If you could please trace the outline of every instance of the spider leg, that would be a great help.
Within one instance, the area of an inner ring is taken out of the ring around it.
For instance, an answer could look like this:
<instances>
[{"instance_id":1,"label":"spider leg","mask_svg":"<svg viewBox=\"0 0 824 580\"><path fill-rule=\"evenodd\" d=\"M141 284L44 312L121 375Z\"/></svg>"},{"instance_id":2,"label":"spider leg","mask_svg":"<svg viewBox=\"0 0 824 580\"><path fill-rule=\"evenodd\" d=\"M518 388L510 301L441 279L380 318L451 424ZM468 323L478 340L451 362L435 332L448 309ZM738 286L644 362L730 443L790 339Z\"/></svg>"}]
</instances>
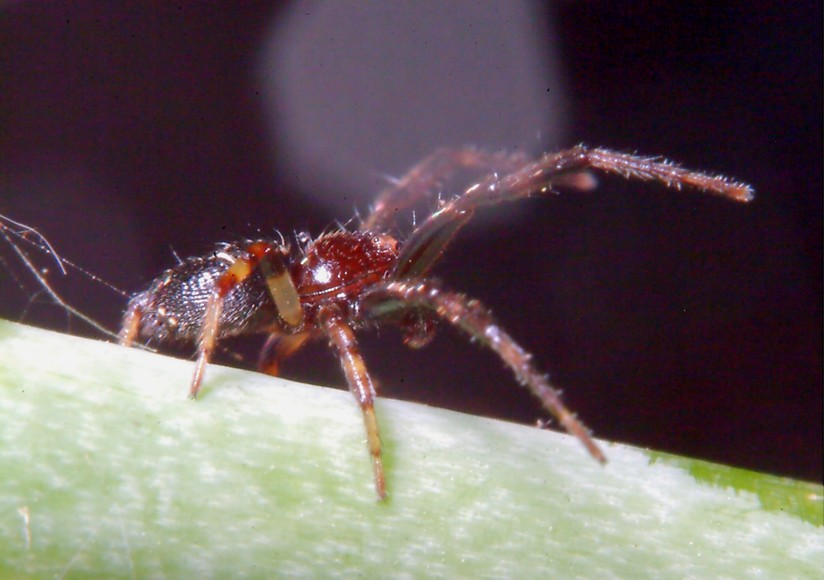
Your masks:
<instances>
[{"instance_id":1,"label":"spider leg","mask_svg":"<svg viewBox=\"0 0 824 580\"><path fill-rule=\"evenodd\" d=\"M375 388L359 350L353 330L344 320L337 308L328 306L319 313L319 319L323 329L340 360L350 390L361 408L367 435L367 442L372 461L376 493L381 501L386 498L386 488L381 453L381 442L374 408Z\"/></svg>"},{"instance_id":2,"label":"spider leg","mask_svg":"<svg viewBox=\"0 0 824 580\"><path fill-rule=\"evenodd\" d=\"M200 389L206 367L210 361L216 345L219 334L219 325L225 299L229 292L239 285L251 275L256 265L251 260L241 258L232 263L228 269L218 279L208 299L200 330L197 349L198 355L189 393L190 398L195 399Z\"/></svg>"},{"instance_id":3,"label":"spider leg","mask_svg":"<svg viewBox=\"0 0 824 580\"><path fill-rule=\"evenodd\" d=\"M118 334L118 341L122 346L131 347L140 329L140 322L143 316L143 299L146 294L141 294L130 301L122 323L121 328Z\"/></svg>"},{"instance_id":4,"label":"spider leg","mask_svg":"<svg viewBox=\"0 0 824 580\"><path fill-rule=\"evenodd\" d=\"M298 326L302 321L302 312L298 295L293 282L284 264L284 257L280 250L267 242L260 241L250 244L247 248L247 256L237 258L217 280L207 301L198 342L198 356L190 388L190 398L197 398L206 368L214 351L219 335L220 319L226 297L231 291L246 280L257 269L264 275L269 292L278 310L278 315L286 326Z\"/></svg>"},{"instance_id":5,"label":"spider leg","mask_svg":"<svg viewBox=\"0 0 824 580\"><path fill-rule=\"evenodd\" d=\"M547 155L536 161L523 165L514 172L501 176L493 174L476 184L432 214L412 235L405 244L392 275L394 279L423 276L436 263L459 229L470 220L476 208L524 198L549 192L556 186L586 189L586 180L574 178L589 170L597 170L631 179L656 182L674 189L690 188L740 201L750 201L753 196L752 188L724 177L687 170L663 160L600 149L588 149L582 145Z\"/></svg>"},{"instance_id":6,"label":"spider leg","mask_svg":"<svg viewBox=\"0 0 824 580\"><path fill-rule=\"evenodd\" d=\"M436 150L416 165L399 179L380 192L376 198L372 211L360 226L361 230L383 229L389 226L392 219L397 212L407 209L422 199L437 193L444 183L454 176L456 172L463 170L477 170L486 174L496 172L509 173L521 167L527 162L527 158L521 154L491 153L471 148L449 148L443 147Z\"/></svg>"},{"instance_id":7,"label":"spider leg","mask_svg":"<svg viewBox=\"0 0 824 580\"><path fill-rule=\"evenodd\" d=\"M260 371L273 376L278 376L282 362L297 352L305 343L310 337L310 333L288 334L273 333L269 335L261 351L258 361L258 368Z\"/></svg>"},{"instance_id":8,"label":"spider leg","mask_svg":"<svg viewBox=\"0 0 824 580\"><path fill-rule=\"evenodd\" d=\"M595 459L602 463L606 461L604 454L591 438L587 429L561 401L559 392L551 386L546 376L540 373L531 362L531 355L495 322L490 312L478 301L454 292L443 291L431 282L421 281L412 282L394 281L369 289L362 303L372 316L382 317L395 314L399 310L414 308L426 308L451 324L461 329L497 354L514 373L518 381L532 392L569 433L579 439Z\"/></svg>"}]
</instances>

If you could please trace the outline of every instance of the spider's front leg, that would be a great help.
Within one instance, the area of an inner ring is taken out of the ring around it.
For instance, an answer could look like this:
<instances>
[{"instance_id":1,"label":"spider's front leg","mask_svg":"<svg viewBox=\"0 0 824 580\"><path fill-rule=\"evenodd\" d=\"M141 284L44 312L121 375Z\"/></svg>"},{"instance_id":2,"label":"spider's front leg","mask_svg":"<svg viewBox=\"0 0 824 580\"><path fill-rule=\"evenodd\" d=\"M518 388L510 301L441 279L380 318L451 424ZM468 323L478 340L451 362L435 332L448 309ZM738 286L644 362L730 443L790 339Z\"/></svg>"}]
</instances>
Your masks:
<instances>
[{"instance_id":1,"label":"spider's front leg","mask_svg":"<svg viewBox=\"0 0 824 580\"><path fill-rule=\"evenodd\" d=\"M434 283L418 280L389 282L370 288L360 303L370 315L379 318L396 318L398 311L425 309L466 332L470 336L496 353L513 372L519 382L530 390L569 433L579 439L595 459L602 463L606 461L604 454L591 438L587 429L561 401L559 392L551 386L546 376L538 371L531 361L531 355L520 346L514 339L495 322L490 312L477 300L469 299L461 294L442 290Z\"/></svg>"},{"instance_id":2,"label":"spider's front leg","mask_svg":"<svg viewBox=\"0 0 824 580\"><path fill-rule=\"evenodd\" d=\"M353 331L340 314L336 307L332 306L320 310L318 317L323 329L340 360L350 391L357 401L362 411L366 430L368 447L372 459L375 487L379 499L383 500L386 496L386 490L381 451L381 442L374 407L375 389L362 357Z\"/></svg>"},{"instance_id":3,"label":"spider's front leg","mask_svg":"<svg viewBox=\"0 0 824 580\"><path fill-rule=\"evenodd\" d=\"M605 150L578 146L545 156L536 161L522 165L517 170L505 175L492 174L443 206L415 230L405 244L393 273L395 279L424 277L438 260L456 234L471 218L476 208L512 201L553 191L554 186L582 190L591 189L592 181L580 178L590 169L631 179L656 182L673 189L691 188L742 202L750 201L753 196L752 188L745 184L735 182L725 177L687 170L664 160Z\"/></svg>"},{"instance_id":4,"label":"spider's front leg","mask_svg":"<svg viewBox=\"0 0 824 580\"><path fill-rule=\"evenodd\" d=\"M447 181L460 171L473 171L484 175L492 173L511 173L524 166L528 160L522 153L492 153L468 147L460 148L443 147L436 150L383 190L377 196L371 212L361 225L360 230L380 230L388 227L396 214L411 207L428 196L436 195Z\"/></svg>"}]
</instances>

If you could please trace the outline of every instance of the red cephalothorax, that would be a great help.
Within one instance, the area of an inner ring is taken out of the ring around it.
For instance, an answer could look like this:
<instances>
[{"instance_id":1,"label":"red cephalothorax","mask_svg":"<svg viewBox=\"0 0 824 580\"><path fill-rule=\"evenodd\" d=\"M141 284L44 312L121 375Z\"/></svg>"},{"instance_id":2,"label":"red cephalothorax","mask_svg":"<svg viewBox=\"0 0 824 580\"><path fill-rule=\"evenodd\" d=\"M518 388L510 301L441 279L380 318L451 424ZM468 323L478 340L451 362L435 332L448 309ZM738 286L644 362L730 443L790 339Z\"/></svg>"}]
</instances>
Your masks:
<instances>
[{"instance_id":1,"label":"red cephalothorax","mask_svg":"<svg viewBox=\"0 0 824 580\"><path fill-rule=\"evenodd\" d=\"M386 496L379 432L374 410L375 389L357 344L354 332L366 326L386 323L400 325L408 346L424 347L432 338L437 320L454 325L497 354L513 372L518 382L530 390L566 430L578 438L594 458L602 462L606 459L581 422L563 405L557 391L534 365L528 352L497 324L488 309L477 301L443 288L428 276L458 231L470 220L477 209L561 189L584 190L594 187L590 169L660 183L673 189L690 188L740 201L752 199L752 188L725 178L686 170L662 160L579 146L530 161L520 155L490 154L473 149L439 149L378 195L373 210L355 231L340 230L326 234L292 251L282 239L223 244L207 256L190 258L161 274L148 288L130 300L119 338L128 346L138 338L157 341L180 340L196 343L198 356L189 394L195 398L217 342L225 336L258 333L269 335L260 355L259 368L276 375L281 363L310 339L326 339L339 357L347 383L363 413L378 498ZM441 195L444 184L462 171L481 173L483 178L444 202L401 243L390 234L396 213Z\"/></svg>"},{"instance_id":2,"label":"red cephalothorax","mask_svg":"<svg viewBox=\"0 0 824 580\"><path fill-rule=\"evenodd\" d=\"M344 303L357 299L365 287L372 285L384 279L395 265L398 255L398 241L387 234L359 231L336 231L324 235L309 243L304 250L304 255L292 270L297 291L303 303L314 306L331 299Z\"/></svg>"}]
</instances>

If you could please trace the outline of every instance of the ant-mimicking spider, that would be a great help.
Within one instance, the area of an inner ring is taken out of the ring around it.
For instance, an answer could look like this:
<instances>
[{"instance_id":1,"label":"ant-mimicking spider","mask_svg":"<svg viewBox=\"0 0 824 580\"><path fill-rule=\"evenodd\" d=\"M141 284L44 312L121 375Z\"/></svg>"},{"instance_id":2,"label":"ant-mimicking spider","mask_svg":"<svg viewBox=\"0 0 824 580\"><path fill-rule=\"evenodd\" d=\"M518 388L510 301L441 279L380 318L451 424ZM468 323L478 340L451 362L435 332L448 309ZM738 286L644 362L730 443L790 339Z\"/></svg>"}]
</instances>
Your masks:
<instances>
[{"instance_id":1,"label":"ant-mimicking spider","mask_svg":"<svg viewBox=\"0 0 824 580\"><path fill-rule=\"evenodd\" d=\"M131 298L120 331L120 343L130 346L137 338L197 342L197 360L189 392L195 399L218 340L242 334L267 333L258 366L266 373L277 374L280 364L310 340L326 339L338 356L350 391L362 410L373 468L375 488L380 500L387 496L380 439L374 408L376 390L354 336L358 330L386 323L399 325L407 345L416 349L431 342L438 321L446 321L495 352L566 430L580 440L595 459L603 463L606 458L581 422L562 404L559 393L533 363L530 354L496 323L488 309L476 300L441 287L429 274L458 232L470 220L477 209L549 192L556 188L586 190L595 186L589 170L596 170L629 178L656 182L675 189L692 188L743 202L752 200L752 187L721 177L688 170L659 159L579 146L530 160L521 155L493 154L474 149L439 149L379 194L371 212L354 232L342 228L308 241L299 236L295 251L283 238L224 243L207 256L189 258L162 273L147 289ZM402 241L389 232L396 213L436 194L443 183L462 170L485 172L486 177L445 202Z\"/></svg>"}]
</instances>

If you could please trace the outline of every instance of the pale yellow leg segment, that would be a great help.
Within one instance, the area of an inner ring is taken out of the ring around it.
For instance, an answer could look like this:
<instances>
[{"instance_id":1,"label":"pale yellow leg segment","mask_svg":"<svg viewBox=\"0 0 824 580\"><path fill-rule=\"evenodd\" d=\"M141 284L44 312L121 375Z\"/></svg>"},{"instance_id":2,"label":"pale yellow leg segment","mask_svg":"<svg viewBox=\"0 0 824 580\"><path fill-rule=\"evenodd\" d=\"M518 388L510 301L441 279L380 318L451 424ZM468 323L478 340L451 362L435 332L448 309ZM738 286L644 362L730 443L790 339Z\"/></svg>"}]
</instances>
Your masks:
<instances>
[{"instance_id":1,"label":"pale yellow leg segment","mask_svg":"<svg viewBox=\"0 0 824 580\"><path fill-rule=\"evenodd\" d=\"M380 499L386 498L386 487L381 455L381 442L379 434L379 429L374 409L374 406L362 407L367 436L367 442L372 460L375 485L376 492Z\"/></svg>"}]
</instances>

